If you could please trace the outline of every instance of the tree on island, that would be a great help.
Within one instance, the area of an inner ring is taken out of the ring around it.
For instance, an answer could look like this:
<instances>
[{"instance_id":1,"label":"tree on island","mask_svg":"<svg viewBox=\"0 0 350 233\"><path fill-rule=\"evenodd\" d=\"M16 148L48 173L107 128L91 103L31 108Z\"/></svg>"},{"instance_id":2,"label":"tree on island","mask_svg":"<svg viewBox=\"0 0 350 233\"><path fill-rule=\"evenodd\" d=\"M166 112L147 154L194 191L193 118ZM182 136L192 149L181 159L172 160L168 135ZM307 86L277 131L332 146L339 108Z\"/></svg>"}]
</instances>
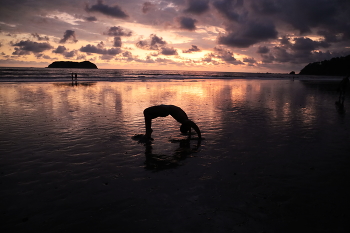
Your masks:
<instances>
[{"instance_id":1,"label":"tree on island","mask_svg":"<svg viewBox=\"0 0 350 233\"><path fill-rule=\"evenodd\" d=\"M96 65L95 64L90 62L90 61L77 62L67 61L56 61L52 63L46 68L75 68L92 69L98 69Z\"/></svg>"},{"instance_id":2,"label":"tree on island","mask_svg":"<svg viewBox=\"0 0 350 233\"><path fill-rule=\"evenodd\" d=\"M310 63L303 68L300 72L299 74L304 75L324 75L341 76L345 76L349 74L350 74L350 55L343 57L338 57L323 61Z\"/></svg>"}]
</instances>

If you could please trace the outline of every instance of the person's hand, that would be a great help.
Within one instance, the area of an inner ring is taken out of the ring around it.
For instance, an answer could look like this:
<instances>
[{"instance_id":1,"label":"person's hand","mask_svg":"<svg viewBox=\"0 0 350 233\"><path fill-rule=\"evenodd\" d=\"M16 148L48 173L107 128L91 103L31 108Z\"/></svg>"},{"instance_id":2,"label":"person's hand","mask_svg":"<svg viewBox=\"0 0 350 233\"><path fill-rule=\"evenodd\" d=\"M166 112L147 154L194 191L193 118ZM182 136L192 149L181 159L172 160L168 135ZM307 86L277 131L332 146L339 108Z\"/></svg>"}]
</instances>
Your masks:
<instances>
[{"instance_id":1,"label":"person's hand","mask_svg":"<svg viewBox=\"0 0 350 233\"><path fill-rule=\"evenodd\" d=\"M149 136L141 134L137 134L133 136L132 139L138 141L140 143L147 143L153 141L154 139Z\"/></svg>"}]
</instances>

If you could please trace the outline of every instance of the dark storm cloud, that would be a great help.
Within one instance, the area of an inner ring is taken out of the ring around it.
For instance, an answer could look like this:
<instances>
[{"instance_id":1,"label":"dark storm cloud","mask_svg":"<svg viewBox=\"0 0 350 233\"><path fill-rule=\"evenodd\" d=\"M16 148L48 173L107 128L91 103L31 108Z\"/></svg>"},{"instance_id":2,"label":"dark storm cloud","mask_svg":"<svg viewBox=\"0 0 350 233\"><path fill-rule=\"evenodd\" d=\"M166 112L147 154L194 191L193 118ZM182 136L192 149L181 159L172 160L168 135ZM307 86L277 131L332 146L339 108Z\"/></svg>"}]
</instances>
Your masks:
<instances>
[{"instance_id":1,"label":"dark storm cloud","mask_svg":"<svg viewBox=\"0 0 350 233\"><path fill-rule=\"evenodd\" d=\"M253 21L249 21L246 23L241 25L239 29L235 30L229 29L229 32L225 35L219 36L218 41L219 44L223 44L228 46L240 48L246 48L254 44L272 39L276 39L278 34L273 23L269 22Z\"/></svg>"},{"instance_id":2,"label":"dark storm cloud","mask_svg":"<svg viewBox=\"0 0 350 233\"><path fill-rule=\"evenodd\" d=\"M128 36L126 37L132 36L132 31L125 29L119 26L114 26L109 28L108 32L104 33L105 35L112 36Z\"/></svg>"},{"instance_id":3,"label":"dark storm cloud","mask_svg":"<svg viewBox=\"0 0 350 233\"><path fill-rule=\"evenodd\" d=\"M294 38L294 42L296 42L292 45L291 46L292 50L297 51L311 51L321 47L323 48L327 48L331 45L324 41L314 41L309 38L305 37L301 37L299 38Z\"/></svg>"},{"instance_id":4,"label":"dark storm cloud","mask_svg":"<svg viewBox=\"0 0 350 233\"><path fill-rule=\"evenodd\" d=\"M282 38L280 40L281 45L288 46L290 45L290 38L286 36L282 36Z\"/></svg>"},{"instance_id":5,"label":"dark storm cloud","mask_svg":"<svg viewBox=\"0 0 350 233\"><path fill-rule=\"evenodd\" d=\"M49 41L49 37L45 36L41 36L37 33L32 33L32 36L38 40L39 41Z\"/></svg>"},{"instance_id":6,"label":"dark storm cloud","mask_svg":"<svg viewBox=\"0 0 350 233\"><path fill-rule=\"evenodd\" d=\"M277 47L277 46L273 48L273 56L275 61L283 63L288 62L292 62L290 61L294 60L293 55L291 54L285 49L281 47Z\"/></svg>"},{"instance_id":7,"label":"dark storm cloud","mask_svg":"<svg viewBox=\"0 0 350 233\"><path fill-rule=\"evenodd\" d=\"M275 57L271 54L263 54L261 55L262 61L262 62L266 64L273 63L273 62L275 59Z\"/></svg>"},{"instance_id":8,"label":"dark storm cloud","mask_svg":"<svg viewBox=\"0 0 350 233\"><path fill-rule=\"evenodd\" d=\"M261 58L263 63L270 63L275 62L282 63L286 63L288 62L297 64L310 62L314 60L323 60L331 58L333 56L328 52L323 52L319 49L326 49L330 47L329 43L325 41L315 41L307 37L301 37L291 38L284 36L279 40L281 44L274 46L271 50L266 47L259 47L258 54L260 49ZM334 57L336 53L333 52Z\"/></svg>"},{"instance_id":9,"label":"dark storm cloud","mask_svg":"<svg viewBox=\"0 0 350 233\"><path fill-rule=\"evenodd\" d=\"M300 35L304 35L312 33L313 29L317 28L320 35L325 36L326 42L333 42L341 40L350 40L350 31L348 22L350 21L350 1L342 0L296 0L292 1L288 0L261 0L259 1L250 1L251 11L252 9L251 15L258 15L266 17L273 17L276 21L280 21L291 25L294 29L299 31ZM338 34L343 34L336 39L336 41L334 36Z\"/></svg>"},{"instance_id":10,"label":"dark storm cloud","mask_svg":"<svg viewBox=\"0 0 350 233\"><path fill-rule=\"evenodd\" d=\"M188 0L188 6L185 10L185 12L197 14L201 14L207 12L209 9L209 0Z\"/></svg>"},{"instance_id":11,"label":"dark storm cloud","mask_svg":"<svg viewBox=\"0 0 350 233\"><path fill-rule=\"evenodd\" d=\"M136 43L136 46L139 48L149 50L157 50L161 47L167 44L167 42L162 39L164 38L158 36L154 34L151 34L149 40L143 40Z\"/></svg>"},{"instance_id":12,"label":"dark storm cloud","mask_svg":"<svg viewBox=\"0 0 350 233\"><path fill-rule=\"evenodd\" d=\"M163 55L178 55L177 50L171 47L162 47L160 53Z\"/></svg>"},{"instance_id":13,"label":"dark storm cloud","mask_svg":"<svg viewBox=\"0 0 350 233\"><path fill-rule=\"evenodd\" d=\"M282 10L281 18L292 25L295 29L299 30L301 34L311 32L311 28L320 26L327 27L340 23L337 19L337 11L339 1L335 0L310 0L306 1L304 0L300 0L288 1L284 0L279 3Z\"/></svg>"},{"instance_id":14,"label":"dark storm cloud","mask_svg":"<svg viewBox=\"0 0 350 233\"><path fill-rule=\"evenodd\" d=\"M114 45L113 43L114 47L121 47L122 46L122 42L120 37L114 37Z\"/></svg>"},{"instance_id":15,"label":"dark storm cloud","mask_svg":"<svg viewBox=\"0 0 350 233\"><path fill-rule=\"evenodd\" d=\"M279 7L276 3L275 1L271 0L260 0L258 1L253 1L251 2L251 6L254 11L264 15L272 15L277 13L280 11Z\"/></svg>"},{"instance_id":16,"label":"dark storm cloud","mask_svg":"<svg viewBox=\"0 0 350 233\"><path fill-rule=\"evenodd\" d=\"M16 55L27 55L31 53L40 53L53 48L52 47L49 43L40 43L27 40L28 41L21 41L12 45L13 46L15 47L15 51L11 54Z\"/></svg>"},{"instance_id":17,"label":"dark storm cloud","mask_svg":"<svg viewBox=\"0 0 350 233\"><path fill-rule=\"evenodd\" d=\"M88 54L92 53L104 55L110 55L114 56L122 52L120 48L116 48L106 49L104 48L100 45L95 46L90 44L89 44L85 46L82 46L80 49L81 52L89 53Z\"/></svg>"},{"instance_id":18,"label":"dark storm cloud","mask_svg":"<svg viewBox=\"0 0 350 233\"><path fill-rule=\"evenodd\" d=\"M221 1L215 1L214 0L213 5L219 12L219 13L229 20L232 21L238 21L240 17L240 15L237 11L237 9L241 8L243 4L243 0L237 0L239 1L231 0L223 0Z\"/></svg>"},{"instance_id":19,"label":"dark storm cloud","mask_svg":"<svg viewBox=\"0 0 350 233\"><path fill-rule=\"evenodd\" d=\"M75 44L78 40L76 38L75 31L70 30L66 30L64 34L62 39L58 42L61 43L66 43L67 41L68 40L72 40Z\"/></svg>"},{"instance_id":20,"label":"dark storm cloud","mask_svg":"<svg viewBox=\"0 0 350 233\"><path fill-rule=\"evenodd\" d=\"M108 16L114 17L117 18L128 18L129 16L117 5L111 6L104 4L102 0L98 0L97 4L93 5L90 8L87 4L85 10L88 12L99 12Z\"/></svg>"},{"instance_id":21,"label":"dark storm cloud","mask_svg":"<svg viewBox=\"0 0 350 233\"><path fill-rule=\"evenodd\" d=\"M193 19L189 17L181 17L177 19L179 20L178 21L180 25L180 28L183 29L192 31L196 29L195 23L198 21L195 19Z\"/></svg>"},{"instance_id":22,"label":"dark storm cloud","mask_svg":"<svg viewBox=\"0 0 350 233\"><path fill-rule=\"evenodd\" d=\"M195 45L191 45L193 46L191 48L187 50L184 50L181 52L186 53L198 52L202 50L200 49Z\"/></svg>"}]
</instances>

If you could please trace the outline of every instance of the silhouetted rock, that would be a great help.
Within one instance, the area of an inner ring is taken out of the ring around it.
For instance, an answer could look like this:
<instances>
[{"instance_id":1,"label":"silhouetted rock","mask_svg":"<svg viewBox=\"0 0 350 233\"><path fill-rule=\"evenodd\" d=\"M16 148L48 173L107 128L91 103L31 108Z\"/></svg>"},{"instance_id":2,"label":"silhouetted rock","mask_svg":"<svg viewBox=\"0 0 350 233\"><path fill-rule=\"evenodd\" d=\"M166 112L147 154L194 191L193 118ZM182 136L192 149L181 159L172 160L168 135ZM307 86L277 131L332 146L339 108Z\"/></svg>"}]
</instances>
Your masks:
<instances>
[{"instance_id":1,"label":"silhouetted rock","mask_svg":"<svg viewBox=\"0 0 350 233\"><path fill-rule=\"evenodd\" d=\"M295 71L292 71L288 74L294 75L295 73Z\"/></svg>"},{"instance_id":2,"label":"silhouetted rock","mask_svg":"<svg viewBox=\"0 0 350 233\"><path fill-rule=\"evenodd\" d=\"M56 61L52 63L46 68L77 68L94 69L98 69L96 65L95 64L90 62L90 61L77 62L67 61Z\"/></svg>"},{"instance_id":3,"label":"silhouetted rock","mask_svg":"<svg viewBox=\"0 0 350 233\"><path fill-rule=\"evenodd\" d=\"M325 60L320 62L316 62L310 63L303 68L300 72L299 74L304 75L324 75L345 76L349 74L350 72L350 55L349 55L345 57L339 57L333 58L329 60Z\"/></svg>"}]
</instances>

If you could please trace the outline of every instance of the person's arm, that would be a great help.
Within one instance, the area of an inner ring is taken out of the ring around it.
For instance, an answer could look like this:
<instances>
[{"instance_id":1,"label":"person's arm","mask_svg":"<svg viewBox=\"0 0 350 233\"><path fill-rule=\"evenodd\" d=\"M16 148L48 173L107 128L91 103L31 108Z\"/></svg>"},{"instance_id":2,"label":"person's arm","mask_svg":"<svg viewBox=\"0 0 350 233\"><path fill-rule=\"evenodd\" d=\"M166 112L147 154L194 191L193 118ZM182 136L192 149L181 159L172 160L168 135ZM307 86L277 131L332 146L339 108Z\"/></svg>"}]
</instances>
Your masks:
<instances>
[{"instance_id":1,"label":"person's arm","mask_svg":"<svg viewBox=\"0 0 350 233\"><path fill-rule=\"evenodd\" d=\"M152 113L151 109L147 108L148 109L145 109L143 113L144 113L145 124L146 132L145 136L151 138L151 135L153 131L151 127L152 125L152 118L151 111Z\"/></svg>"},{"instance_id":2,"label":"person's arm","mask_svg":"<svg viewBox=\"0 0 350 233\"><path fill-rule=\"evenodd\" d=\"M145 122L146 132L145 136L149 138L151 138L151 135L153 131L151 127L152 123L152 119L148 117L145 117Z\"/></svg>"},{"instance_id":3,"label":"person's arm","mask_svg":"<svg viewBox=\"0 0 350 233\"><path fill-rule=\"evenodd\" d=\"M193 128L197 134L199 139L201 139L201 133L199 128L192 120L190 124L191 128ZM190 132L191 134L191 129Z\"/></svg>"}]
</instances>

